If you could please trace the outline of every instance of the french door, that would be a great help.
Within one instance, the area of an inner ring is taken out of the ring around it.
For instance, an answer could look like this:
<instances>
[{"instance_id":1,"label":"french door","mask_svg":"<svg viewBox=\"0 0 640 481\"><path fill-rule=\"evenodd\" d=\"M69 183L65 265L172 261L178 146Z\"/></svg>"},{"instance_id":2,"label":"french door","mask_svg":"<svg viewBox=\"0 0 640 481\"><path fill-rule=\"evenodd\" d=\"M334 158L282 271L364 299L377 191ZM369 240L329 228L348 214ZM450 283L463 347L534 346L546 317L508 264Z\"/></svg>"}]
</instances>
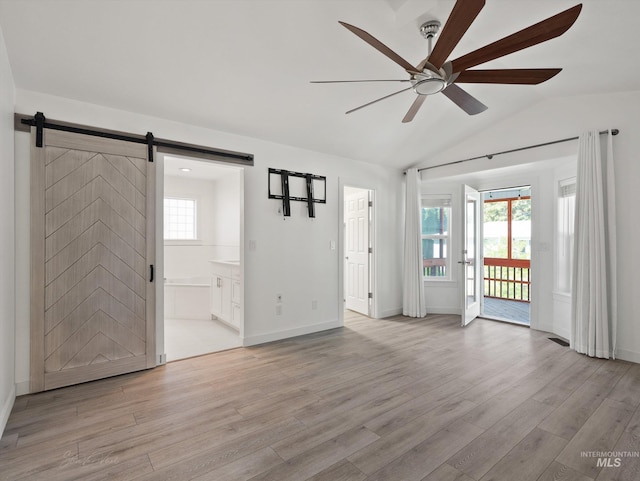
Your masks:
<instances>
[{"instance_id":1,"label":"french door","mask_svg":"<svg viewBox=\"0 0 640 481\"><path fill-rule=\"evenodd\" d=\"M480 248L481 197L479 192L464 184L463 193L463 207L462 243L463 247L461 264L462 268L462 326L466 326L480 314L480 305L482 294L483 275L482 270L482 258Z\"/></svg>"},{"instance_id":2,"label":"french door","mask_svg":"<svg viewBox=\"0 0 640 481\"><path fill-rule=\"evenodd\" d=\"M147 161L147 145L45 129L43 147L36 147L32 127L31 174L31 353L30 391L36 392L148 368L155 366L155 285L153 280L155 217L155 164Z\"/></svg>"}]
</instances>

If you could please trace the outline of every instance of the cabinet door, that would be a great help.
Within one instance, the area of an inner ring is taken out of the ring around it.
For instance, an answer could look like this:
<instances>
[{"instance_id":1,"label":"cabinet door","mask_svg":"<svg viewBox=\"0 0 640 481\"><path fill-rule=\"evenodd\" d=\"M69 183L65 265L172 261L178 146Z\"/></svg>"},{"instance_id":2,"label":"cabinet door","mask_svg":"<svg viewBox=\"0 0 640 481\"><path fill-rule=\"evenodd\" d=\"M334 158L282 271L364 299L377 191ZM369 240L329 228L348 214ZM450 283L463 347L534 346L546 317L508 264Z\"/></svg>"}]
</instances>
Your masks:
<instances>
[{"instance_id":1,"label":"cabinet door","mask_svg":"<svg viewBox=\"0 0 640 481\"><path fill-rule=\"evenodd\" d=\"M211 290L211 314L217 317L223 317L223 310L222 283L223 279L218 276L212 277Z\"/></svg>"},{"instance_id":2,"label":"cabinet door","mask_svg":"<svg viewBox=\"0 0 640 481\"><path fill-rule=\"evenodd\" d=\"M229 322L231 321L231 306L232 286L232 282L230 278L226 277L220 277L221 289L221 314L219 317Z\"/></svg>"},{"instance_id":3,"label":"cabinet door","mask_svg":"<svg viewBox=\"0 0 640 481\"><path fill-rule=\"evenodd\" d=\"M235 327L239 329L240 327L240 308L239 304L233 303L232 302L231 309L232 310L231 317L231 322Z\"/></svg>"},{"instance_id":4,"label":"cabinet door","mask_svg":"<svg viewBox=\"0 0 640 481\"><path fill-rule=\"evenodd\" d=\"M232 287L231 302L239 304L240 302L240 282L236 280L232 280Z\"/></svg>"}]
</instances>

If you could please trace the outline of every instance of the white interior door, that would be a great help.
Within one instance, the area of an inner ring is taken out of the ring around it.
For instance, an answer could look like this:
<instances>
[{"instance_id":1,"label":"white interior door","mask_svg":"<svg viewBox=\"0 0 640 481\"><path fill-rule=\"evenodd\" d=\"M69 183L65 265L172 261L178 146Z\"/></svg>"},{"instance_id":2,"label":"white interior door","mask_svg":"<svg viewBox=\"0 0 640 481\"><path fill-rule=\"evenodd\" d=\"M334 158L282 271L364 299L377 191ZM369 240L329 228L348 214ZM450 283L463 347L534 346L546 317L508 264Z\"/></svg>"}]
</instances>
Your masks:
<instances>
[{"instance_id":1,"label":"white interior door","mask_svg":"<svg viewBox=\"0 0 640 481\"><path fill-rule=\"evenodd\" d=\"M345 307L350 310L369 315L369 191L363 189L345 196L346 252L346 288Z\"/></svg>"},{"instance_id":2,"label":"white interior door","mask_svg":"<svg viewBox=\"0 0 640 481\"><path fill-rule=\"evenodd\" d=\"M463 247L461 264L462 268L462 326L466 326L480 314L480 303L482 295L482 258L480 249L481 197L479 192L464 184L462 211L463 211L462 242Z\"/></svg>"}]
</instances>

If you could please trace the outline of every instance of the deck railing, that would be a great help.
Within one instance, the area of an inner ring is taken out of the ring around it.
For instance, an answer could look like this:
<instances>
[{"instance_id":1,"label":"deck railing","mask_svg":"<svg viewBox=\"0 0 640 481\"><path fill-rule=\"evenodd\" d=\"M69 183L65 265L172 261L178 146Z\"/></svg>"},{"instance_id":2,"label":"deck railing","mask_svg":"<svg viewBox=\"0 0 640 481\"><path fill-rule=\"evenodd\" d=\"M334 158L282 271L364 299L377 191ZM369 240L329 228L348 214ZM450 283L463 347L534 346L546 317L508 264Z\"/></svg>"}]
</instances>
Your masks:
<instances>
[{"instance_id":1,"label":"deck railing","mask_svg":"<svg viewBox=\"0 0 640 481\"><path fill-rule=\"evenodd\" d=\"M490 258L484 258L484 296L526 302L530 302L530 260L525 260Z\"/></svg>"}]
</instances>

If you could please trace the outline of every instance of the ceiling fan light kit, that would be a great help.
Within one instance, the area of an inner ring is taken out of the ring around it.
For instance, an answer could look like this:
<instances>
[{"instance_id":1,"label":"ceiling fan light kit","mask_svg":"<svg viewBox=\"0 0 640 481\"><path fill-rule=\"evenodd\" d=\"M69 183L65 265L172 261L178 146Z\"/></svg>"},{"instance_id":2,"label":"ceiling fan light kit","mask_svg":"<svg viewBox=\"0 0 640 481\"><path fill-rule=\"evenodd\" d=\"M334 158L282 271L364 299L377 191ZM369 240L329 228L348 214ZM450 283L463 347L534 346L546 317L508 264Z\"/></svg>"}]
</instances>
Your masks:
<instances>
[{"instance_id":1,"label":"ceiling fan light kit","mask_svg":"<svg viewBox=\"0 0 640 481\"><path fill-rule=\"evenodd\" d=\"M415 93L419 95L432 95L441 92L447 85L446 80L438 73L425 69L423 73L415 74L411 80Z\"/></svg>"},{"instance_id":2,"label":"ceiling fan light kit","mask_svg":"<svg viewBox=\"0 0 640 481\"><path fill-rule=\"evenodd\" d=\"M370 80L318 81L313 83L390 82L411 82L411 87L380 98L345 112L351 113L405 91L412 89L417 96L402 121L404 123L412 121L428 95L442 93L469 115L475 115L487 109L485 105L457 85L457 83L478 83L535 85L548 80L558 74L562 69L556 68L469 70L474 67L490 61L533 46L562 35L573 25L581 12L582 3L533 25L453 60L447 59L485 5L485 0L457 0L447 21L442 29L439 20L430 20L420 25L420 33L428 42L428 56L415 67L384 44L362 29L341 21L339 23L404 69L409 75L409 80ZM439 38L432 49L432 43L437 36Z\"/></svg>"}]
</instances>

